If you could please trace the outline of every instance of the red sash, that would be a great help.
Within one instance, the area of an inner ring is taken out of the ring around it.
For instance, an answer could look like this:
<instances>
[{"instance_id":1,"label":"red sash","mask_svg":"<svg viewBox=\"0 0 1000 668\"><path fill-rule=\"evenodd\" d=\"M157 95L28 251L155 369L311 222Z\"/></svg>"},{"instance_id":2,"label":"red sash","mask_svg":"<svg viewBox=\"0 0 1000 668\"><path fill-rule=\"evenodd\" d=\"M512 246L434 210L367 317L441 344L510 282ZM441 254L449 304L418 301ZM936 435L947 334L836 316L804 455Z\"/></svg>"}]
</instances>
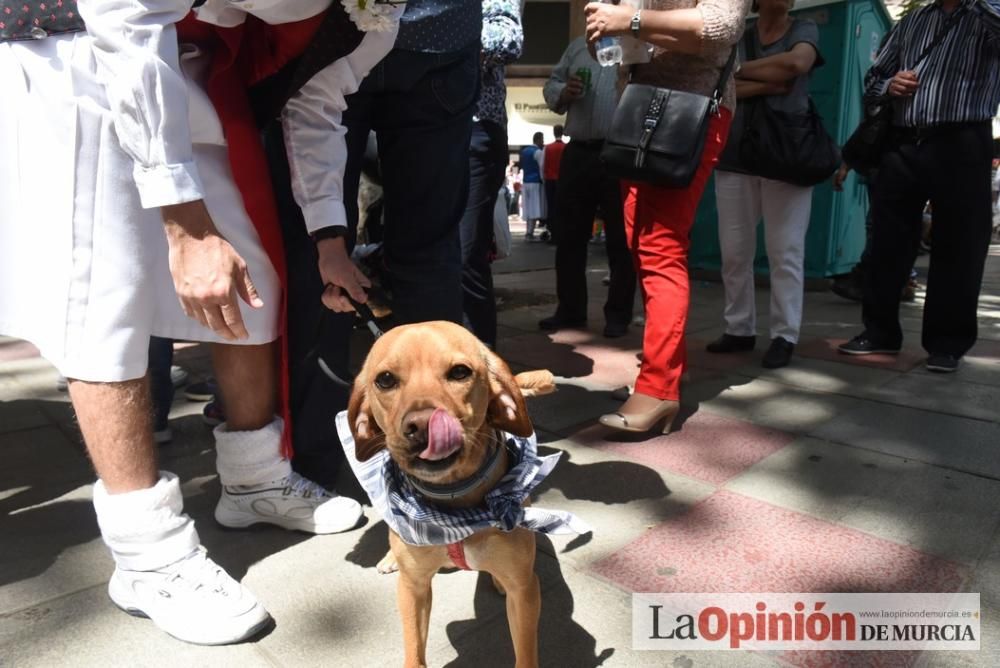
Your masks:
<instances>
[{"instance_id":1,"label":"red sash","mask_svg":"<svg viewBox=\"0 0 1000 668\"><path fill-rule=\"evenodd\" d=\"M234 181L242 196L244 206L281 283L282 297L279 320L280 342L279 410L284 420L282 439L282 453L287 459L292 457L291 424L289 398L289 362L286 329L286 263L277 207L266 158L247 94L250 85L276 72L306 48L323 19L323 14L298 22L272 26L250 15L242 25L226 28L198 21L193 11L177 24L179 42L200 44L211 51L212 57L206 91L220 119L228 147L229 161Z\"/></svg>"}]
</instances>

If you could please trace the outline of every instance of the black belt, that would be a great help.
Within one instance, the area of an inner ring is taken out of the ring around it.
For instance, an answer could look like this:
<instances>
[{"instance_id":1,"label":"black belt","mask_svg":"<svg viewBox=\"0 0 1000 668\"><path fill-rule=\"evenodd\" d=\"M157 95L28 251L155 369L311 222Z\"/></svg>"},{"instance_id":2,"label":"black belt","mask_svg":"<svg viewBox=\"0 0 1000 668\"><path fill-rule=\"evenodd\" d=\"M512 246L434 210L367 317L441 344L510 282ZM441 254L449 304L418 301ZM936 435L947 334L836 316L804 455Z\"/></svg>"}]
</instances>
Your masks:
<instances>
[{"instance_id":1,"label":"black belt","mask_svg":"<svg viewBox=\"0 0 1000 668\"><path fill-rule=\"evenodd\" d=\"M973 121L969 122L946 123L923 127L892 127L892 139L899 144L918 144L927 140L953 134L964 130L971 129L990 123L990 121Z\"/></svg>"}]
</instances>

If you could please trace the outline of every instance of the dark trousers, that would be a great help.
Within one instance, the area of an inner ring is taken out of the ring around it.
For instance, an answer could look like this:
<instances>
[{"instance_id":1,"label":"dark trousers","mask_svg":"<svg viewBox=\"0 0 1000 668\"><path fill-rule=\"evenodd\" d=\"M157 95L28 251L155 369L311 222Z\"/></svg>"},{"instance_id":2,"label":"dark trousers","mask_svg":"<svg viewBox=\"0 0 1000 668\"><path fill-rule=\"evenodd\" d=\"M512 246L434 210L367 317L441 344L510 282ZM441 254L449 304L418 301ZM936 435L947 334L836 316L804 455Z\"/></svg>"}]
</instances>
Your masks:
<instances>
[{"instance_id":1,"label":"dark trousers","mask_svg":"<svg viewBox=\"0 0 1000 668\"><path fill-rule=\"evenodd\" d=\"M597 208L601 209L605 223L605 244L611 276L604 312L606 323L627 324L632 320L636 280L634 262L626 243L620 182L608 175L599 158L600 144L571 141L564 150L557 190L558 218L556 238L557 315L568 320L586 319L588 300L586 278L588 247Z\"/></svg>"},{"instance_id":2,"label":"dark trousers","mask_svg":"<svg viewBox=\"0 0 1000 668\"><path fill-rule=\"evenodd\" d=\"M459 228L469 197L469 145L479 84L479 46L453 54L429 54L394 50L366 77L359 92L347 98L348 107L343 116L347 132L349 157L344 182L345 203L352 225L357 225L357 197L362 155L371 129L376 132L384 195L384 246L386 266L392 289L395 321L403 323L437 320L462 321L462 261Z\"/></svg>"},{"instance_id":3,"label":"dark trousers","mask_svg":"<svg viewBox=\"0 0 1000 668\"><path fill-rule=\"evenodd\" d=\"M552 235L557 226L558 214L557 196L558 180L545 180L544 183L547 211L547 217L544 223Z\"/></svg>"},{"instance_id":4,"label":"dark trousers","mask_svg":"<svg viewBox=\"0 0 1000 668\"><path fill-rule=\"evenodd\" d=\"M977 339L977 305L991 233L990 183L991 155L991 127L989 122L942 127L920 138L902 135L883 159L874 189L872 206L873 222L871 260L866 279L863 318L868 337L891 347L900 346L903 336L899 321L900 295L918 251L924 205L930 199L934 218L921 343L930 354L964 355Z\"/></svg>"},{"instance_id":5,"label":"dark trousers","mask_svg":"<svg viewBox=\"0 0 1000 668\"><path fill-rule=\"evenodd\" d=\"M175 391L171 375L171 368L173 360L173 340L159 337L151 337L148 350L148 370L153 411L153 423L156 431L166 427Z\"/></svg>"},{"instance_id":6,"label":"dark trousers","mask_svg":"<svg viewBox=\"0 0 1000 668\"><path fill-rule=\"evenodd\" d=\"M368 75L358 92L350 97L342 119L347 128L348 158L344 182L344 200L353 234L357 227L359 179L369 132L376 130L385 202L384 248L396 320L403 322L441 319L462 322L462 265L459 225L467 203L470 135L479 79L479 47L459 53L427 54L394 50ZM332 417L347 406L347 392L326 378L315 359L321 357L342 378L348 378L349 343L354 317L326 311L320 300L323 288L318 272L315 245L306 234L299 210L292 200L282 142L269 135L268 151L279 197L288 263L289 290L287 320L290 355L290 387L295 469L320 483L331 484L342 456Z\"/></svg>"},{"instance_id":7,"label":"dark trousers","mask_svg":"<svg viewBox=\"0 0 1000 668\"><path fill-rule=\"evenodd\" d=\"M488 121L480 121L473 125L468 158L469 162L470 182L468 201L460 226L462 262L463 318L465 326L491 348L495 348L497 336L497 317L490 258L492 249L495 207L504 178L508 147L505 127Z\"/></svg>"}]
</instances>

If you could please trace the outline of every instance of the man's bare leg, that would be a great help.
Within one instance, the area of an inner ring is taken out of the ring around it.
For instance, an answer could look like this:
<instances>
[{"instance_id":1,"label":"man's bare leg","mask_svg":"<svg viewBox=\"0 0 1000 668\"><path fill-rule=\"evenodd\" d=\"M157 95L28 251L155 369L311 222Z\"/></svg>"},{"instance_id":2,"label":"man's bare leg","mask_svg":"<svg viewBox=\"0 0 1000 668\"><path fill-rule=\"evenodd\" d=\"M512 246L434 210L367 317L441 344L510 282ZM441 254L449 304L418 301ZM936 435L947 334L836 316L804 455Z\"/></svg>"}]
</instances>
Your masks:
<instances>
[{"instance_id":1,"label":"man's bare leg","mask_svg":"<svg viewBox=\"0 0 1000 668\"><path fill-rule=\"evenodd\" d=\"M224 489L214 515L219 523L232 528L241 528L262 522L311 533L333 533L350 529L357 525L362 513L360 505L352 499L333 495L318 485L293 473L290 462L282 457L281 440L284 424L276 415L277 397L277 347L273 344L254 346L215 344L212 349L216 375L227 417L227 422L216 428L217 471Z\"/></svg>"},{"instance_id":2,"label":"man's bare leg","mask_svg":"<svg viewBox=\"0 0 1000 668\"><path fill-rule=\"evenodd\" d=\"M228 431L251 431L264 428L275 419L277 400L277 346L273 343L261 345L244 345L212 344L213 362L217 381L225 409Z\"/></svg>"},{"instance_id":3,"label":"man's bare leg","mask_svg":"<svg viewBox=\"0 0 1000 668\"><path fill-rule=\"evenodd\" d=\"M97 474L110 494L118 494L152 487L159 479L155 446L152 438L151 405L148 382L146 378L110 383L94 383L70 379L69 391L85 443Z\"/></svg>"}]
</instances>

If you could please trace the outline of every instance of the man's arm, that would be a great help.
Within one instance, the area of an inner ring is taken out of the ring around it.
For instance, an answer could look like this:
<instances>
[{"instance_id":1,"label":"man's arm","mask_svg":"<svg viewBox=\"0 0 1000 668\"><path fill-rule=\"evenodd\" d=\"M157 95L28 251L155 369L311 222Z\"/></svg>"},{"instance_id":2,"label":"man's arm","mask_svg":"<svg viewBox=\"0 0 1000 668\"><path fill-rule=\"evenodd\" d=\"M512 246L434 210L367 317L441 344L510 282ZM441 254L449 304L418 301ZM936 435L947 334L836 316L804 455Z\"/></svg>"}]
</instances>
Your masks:
<instances>
[{"instance_id":1,"label":"man's arm","mask_svg":"<svg viewBox=\"0 0 1000 668\"><path fill-rule=\"evenodd\" d=\"M565 94L567 86L571 78L579 82L579 79L571 75L569 71L573 58L579 47L576 42L571 42L561 57L543 88L543 95L547 105L553 112L561 114L566 112L571 99ZM582 86L578 84L579 92L582 93Z\"/></svg>"},{"instance_id":2,"label":"man's arm","mask_svg":"<svg viewBox=\"0 0 1000 668\"><path fill-rule=\"evenodd\" d=\"M811 71L816 61L818 53L813 45L805 42L801 42L794 45L792 49L783 53L752 60L742 63L737 78L760 82L781 83L787 82Z\"/></svg>"},{"instance_id":3,"label":"man's arm","mask_svg":"<svg viewBox=\"0 0 1000 668\"><path fill-rule=\"evenodd\" d=\"M504 65L514 62L521 56L523 44L523 31L521 21L519 0L482 0L483 24L481 39L483 62L488 65Z\"/></svg>"},{"instance_id":4,"label":"man's arm","mask_svg":"<svg viewBox=\"0 0 1000 668\"><path fill-rule=\"evenodd\" d=\"M899 34L902 23L895 26L878 53L871 67L865 77L865 84L864 101L869 102L886 94L890 83L899 70L900 66L900 41Z\"/></svg>"},{"instance_id":5,"label":"man's arm","mask_svg":"<svg viewBox=\"0 0 1000 668\"><path fill-rule=\"evenodd\" d=\"M391 49L397 33L393 32L367 32L355 51L327 66L306 83L287 103L282 113L282 123L290 170L293 194L303 213L307 230L311 233L332 226L347 226L348 222L343 197L343 180L347 160L346 129L342 121L347 96L357 91L364 77ZM364 303L367 299L363 288L371 285L348 257L344 237L318 241L319 269L323 281L329 286L323 297L324 304L335 311L351 311L352 307L343 293L344 289L358 302Z\"/></svg>"},{"instance_id":6,"label":"man's arm","mask_svg":"<svg viewBox=\"0 0 1000 668\"><path fill-rule=\"evenodd\" d=\"M189 126L186 84L180 70L175 24L190 11L193 0L78 0L78 8L94 41L99 76L107 92L119 143L134 162L133 176L144 208L151 208L199 200L203 197L203 189L193 157Z\"/></svg>"},{"instance_id":7,"label":"man's arm","mask_svg":"<svg viewBox=\"0 0 1000 668\"><path fill-rule=\"evenodd\" d=\"M736 94L738 99L743 99L761 96L788 94L789 90L788 85L782 83L755 81L736 79Z\"/></svg>"},{"instance_id":8,"label":"man's arm","mask_svg":"<svg viewBox=\"0 0 1000 668\"><path fill-rule=\"evenodd\" d=\"M987 32L987 39L992 42L994 48L1000 48L1000 0L978 0L973 6L973 10L980 18Z\"/></svg>"},{"instance_id":9,"label":"man's arm","mask_svg":"<svg viewBox=\"0 0 1000 668\"><path fill-rule=\"evenodd\" d=\"M203 189L193 156L187 101L188 91L179 67L177 34L174 24L188 14L193 0L79 0L78 7L94 40L99 77L107 93L119 144L134 162L133 175L143 208L160 208L169 248L169 268L183 312L229 341L248 338L239 305L240 298L255 309L263 306L242 258L218 232L203 201Z\"/></svg>"}]
</instances>

